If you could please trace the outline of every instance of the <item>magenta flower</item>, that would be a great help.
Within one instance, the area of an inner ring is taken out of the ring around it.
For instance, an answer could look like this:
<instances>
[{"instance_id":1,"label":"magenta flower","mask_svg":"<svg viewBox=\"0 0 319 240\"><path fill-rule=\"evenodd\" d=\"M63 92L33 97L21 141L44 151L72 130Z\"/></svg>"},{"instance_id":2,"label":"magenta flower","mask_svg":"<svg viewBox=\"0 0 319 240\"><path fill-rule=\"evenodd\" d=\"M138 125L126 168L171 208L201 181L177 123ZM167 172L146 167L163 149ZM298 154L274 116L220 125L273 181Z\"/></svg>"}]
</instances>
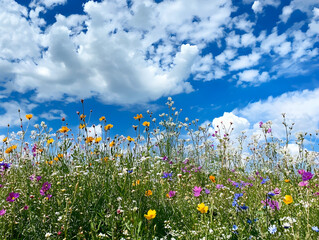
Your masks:
<instances>
[{"instance_id":1,"label":"magenta flower","mask_svg":"<svg viewBox=\"0 0 319 240\"><path fill-rule=\"evenodd\" d=\"M223 184L217 184L216 187L217 189L221 189L225 187L224 186Z\"/></svg>"},{"instance_id":2,"label":"magenta flower","mask_svg":"<svg viewBox=\"0 0 319 240\"><path fill-rule=\"evenodd\" d=\"M36 179L38 182L40 181L42 177L41 176L37 176Z\"/></svg>"},{"instance_id":3,"label":"magenta flower","mask_svg":"<svg viewBox=\"0 0 319 240\"><path fill-rule=\"evenodd\" d=\"M261 128L263 124L263 122L261 120L259 123L259 127Z\"/></svg>"},{"instance_id":4,"label":"magenta flower","mask_svg":"<svg viewBox=\"0 0 319 240\"><path fill-rule=\"evenodd\" d=\"M51 184L49 182L45 182L44 184L43 182L42 188L40 189L40 193L43 197L47 191L51 188Z\"/></svg>"},{"instance_id":5,"label":"magenta flower","mask_svg":"<svg viewBox=\"0 0 319 240\"><path fill-rule=\"evenodd\" d=\"M47 201L48 200L53 196L50 194L48 194L46 197Z\"/></svg>"},{"instance_id":6,"label":"magenta flower","mask_svg":"<svg viewBox=\"0 0 319 240\"><path fill-rule=\"evenodd\" d=\"M303 181L298 184L298 185L302 187L306 186L310 183L307 181Z\"/></svg>"},{"instance_id":7,"label":"magenta flower","mask_svg":"<svg viewBox=\"0 0 319 240\"><path fill-rule=\"evenodd\" d=\"M260 202L264 204L264 207L268 206L269 207L274 210L278 210L280 209L279 204L279 202L275 200L267 199L265 200L267 201L262 201Z\"/></svg>"},{"instance_id":8,"label":"magenta flower","mask_svg":"<svg viewBox=\"0 0 319 240\"><path fill-rule=\"evenodd\" d=\"M9 195L6 200L9 202L13 202L19 197L19 193L16 193L12 192L10 193L9 194Z\"/></svg>"},{"instance_id":9,"label":"magenta flower","mask_svg":"<svg viewBox=\"0 0 319 240\"><path fill-rule=\"evenodd\" d=\"M267 133L271 133L272 131L270 127L267 131Z\"/></svg>"},{"instance_id":10,"label":"magenta flower","mask_svg":"<svg viewBox=\"0 0 319 240\"><path fill-rule=\"evenodd\" d=\"M298 172L301 176L302 175L305 173L305 170L303 169L299 169Z\"/></svg>"},{"instance_id":11,"label":"magenta flower","mask_svg":"<svg viewBox=\"0 0 319 240\"><path fill-rule=\"evenodd\" d=\"M203 188L195 186L193 190L194 196L196 197L200 196L202 189Z\"/></svg>"},{"instance_id":12,"label":"magenta flower","mask_svg":"<svg viewBox=\"0 0 319 240\"><path fill-rule=\"evenodd\" d=\"M311 172L304 172L302 175L302 179L303 181L307 181L312 179L313 175Z\"/></svg>"},{"instance_id":13,"label":"magenta flower","mask_svg":"<svg viewBox=\"0 0 319 240\"><path fill-rule=\"evenodd\" d=\"M7 212L5 211L7 210L3 209L1 210L0 211L0 216L2 216Z\"/></svg>"},{"instance_id":14,"label":"magenta flower","mask_svg":"<svg viewBox=\"0 0 319 240\"><path fill-rule=\"evenodd\" d=\"M29 206L25 205L24 208L24 210L28 210Z\"/></svg>"},{"instance_id":15,"label":"magenta flower","mask_svg":"<svg viewBox=\"0 0 319 240\"><path fill-rule=\"evenodd\" d=\"M210 193L210 190L209 189L205 189L205 193L208 194Z\"/></svg>"},{"instance_id":16,"label":"magenta flower","mask_svg":"<svg viewBox=\"0 0 319 240\"><path fill-rule=\"evenodd\" d=\"M169 191L169 195L168 193L169 197L170 198L171 198L175 196L176 195L176 191Z\"/></svg>"}]
</instances>

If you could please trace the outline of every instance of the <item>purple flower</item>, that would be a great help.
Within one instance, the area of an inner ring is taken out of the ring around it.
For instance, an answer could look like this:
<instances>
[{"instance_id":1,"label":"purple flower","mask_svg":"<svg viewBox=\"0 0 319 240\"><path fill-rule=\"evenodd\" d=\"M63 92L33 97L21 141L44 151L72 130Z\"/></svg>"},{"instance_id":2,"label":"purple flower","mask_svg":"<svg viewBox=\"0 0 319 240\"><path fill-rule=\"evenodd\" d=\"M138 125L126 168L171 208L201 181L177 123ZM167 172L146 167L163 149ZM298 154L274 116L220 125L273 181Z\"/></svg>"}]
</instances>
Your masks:
<instances>
[{"instance_id":1,"label":"purple flower","mask_svg":"<svg viewBox=\"0 0 319 240\"><path fill-rule=\"evenodd\" d=\"M51 184L49 182L45 182L44 184L43 182L42 189L45 193L47 191L51 188Z\"/></svg>"},{"instance_id":2,"label":"purple flower","mask_svg":"<svg viewBox=\"0 0 319 240\"><path fill-rule=\"evenodd\" d=\"M49 194L46 196L47 200L48 200L53 196Z\"/></svg>"},{"instance_id":3,"label":"purple flower","mask_svg":"<svg viewBox=\"0 0 319 240\"><path fill-rule=\"evenodd\" d=\"M263 124L263 122L261 120L259 123L259 127L261 128Z\"/></svg>"},{"instance_id":4,"label":"purple flower","mask_svg":"<svg viewBox=\"0 0 319 240\"><path fill-rule=\"evenodd\" d=\"M209 189L205 189L205 193L208 194L210 193L210 190Z\"/></svg>"},{"instance_id":5,"label":"purple flower","mask_svg":"<svg viewBox=\"0 0 319 240\"><path fill-rule=\"evenodd\" d=\"M278 210L280 209L278 201L274 200L268 199L266 201L262 201L260 202L264 204L264 207L268 206L274 210Z\"/></svg>"},{"instance_id":6,"label":"purple flower","mask_svg":"<svg viewBox=\"0 0 319 240\"><path fill-rule=\"evenodd\" d=\"M302 179L303 181L307 181L312 179L313 175L311 172L304 172L302 175Z\"/></svg>"},{"instance_id":7,"label":"purple flower","mask_svg":"<svg viewBox=\"0 0 319 240\"><path fill-rule=\"evenodd\" d=\"M282 191L278 188L275 188L273 192L274 192L275 195L279 195L281 192Z\"/></svg>"},{"instance_id":8,"label":"purple flower","mask_svg":"<svg viewBox=\"0 0 319 240\"><path fill-rule=\"evenodd\" d=\"M224 188L224 185L220 184L217 184L216 187L217 189L221 189Z\"/></svg>"},{"instance_id":9,"label":"purple flower","mask_svg":"<svg viewBox=\"0 0 319 240\"><path fill-rule=\"evenodd\" d=\"M164 172L162 178L165 178L172 177L172 173L170 173Z\"/></svg>"},{"instance_id":10,"label":"purple flower","mask_svg":"<svg viewBox=\"0 0 319 240\"><path fill-rule=\"evenodd\" d=\"M35 176L33 173L29 178L32 182L33 181Z\"/></svg>"},{"instance_id":11,"label":"purple flower","mask_svg":"<svg viewBox=\"0 0 319 240\"><path fill-rule=\"evenodd\" d=\"M29 206L25 205L24 208L24 210L28 210Z\"/></svg>"},{"instance_id":12,"label":"purple flower","mask_svg":"<svg viewBox=\"0 0 319 240\"><path fill-rule=\"evenodd\" d=\"M171 198L175 196L176 195L176 191L169 191L169 198Z\"/></svg>"},{"instance_id":13,"label":"purple flower","mask_svg":"<svg viewBox=\"0 0 319 240\"><path fill-rule=\"evenodd\" d=\"M310 183L307 181L303 181L298 184L298 185L302 187L306 186Z\"/></svg>"},{"instance_id":14,"label":"purple flower","mask_svg":"<svg viewBox=\"0 0 319 240\"><path fill-rule=\"evenodd\" d=\"M195 186L193 190L194 196L196 197L200 196L202 189L203 188Z\"/></svg>"},{"instance_id":15,"label":"purple flower","mask_svg":"<svg viewBox=\"0 0 319 240\"><path fill-rule=\"evenodd\" d=\"M168 160L168 157L166 156L164 156L162 160L164 161Z\"/></svg>"},{"instance_id":16,"label":"purple flower","mask_svg":"<svg viewBox=\"0 0 319 240\"><path fill-rule=\"evenodd\" d=\"M37 176L36 179L38 182L40 181L42 177L41 176Z\"/></svg>"},{"instance_id":17,"label":"purple flower","mask_svg":"<svg viewBox=\"0 0 319 240\"><path fill-rule=\"evenodd\" d=\"M4 185L0 184L0 188L4 187L2 186Z\"/></svg>"},{"instance_id":18,"label":"purple flower","mask_svg":"<svg viewBox=\"0 0 319 240\"><path fill-rule=\"evenodd\" d=\"M11 164L10 163L6 163L2 162L1 161L0 166L2 166L2 169L5 170L9 168L10 168Z\"/></svg>"},{"instance_id":19,"label":"purple flower","mask_svg":"<svg viewBox=\"0 0 319 240\"><path fill-rule=\"evenodd\" d=\"M1 210L0 211L0 216L2 216L7 212L5 211L7 210L3 209Z\"/></svg>"},{"instance_id":20,"label":"purple flower","mask_svg":"<svg viewBox=\"0 0 319 240\"><path fill-rule=\"evenodd\" d=\"M266 182L270 180L268 176L267 178L263 178L261 184L265 184Z\"/></svg>"},{"instance_id":21,"label":"purple flower","mask_svg":"<svg viewBox=\"0 0 319 240\"><path fill-rule=\"evenodd\" d=\"M271 133L272 131L270 127L267 131L267 133Z\"/></svg>"},{"instance_id":22,"label":"purple flower","mask_svg":"<svg viewBox=\"0 0 319 240\"><path fill-rule=\"evenodd\" d=\"M16 193L12 192L10 193L9 194L9 195L6 200L9 202L13 202L19 197L19 193Z\"/></svg>"}]
</instances>

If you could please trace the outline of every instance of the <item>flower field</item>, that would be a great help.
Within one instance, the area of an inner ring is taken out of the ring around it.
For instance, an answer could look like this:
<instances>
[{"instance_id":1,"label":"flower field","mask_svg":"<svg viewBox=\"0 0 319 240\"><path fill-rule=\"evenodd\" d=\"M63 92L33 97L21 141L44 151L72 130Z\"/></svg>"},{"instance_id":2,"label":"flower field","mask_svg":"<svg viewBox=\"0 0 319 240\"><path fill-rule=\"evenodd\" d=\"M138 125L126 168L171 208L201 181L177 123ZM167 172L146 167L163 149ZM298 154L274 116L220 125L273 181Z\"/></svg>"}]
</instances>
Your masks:
<instances>
[{"instance_id":1,"label":"flower field","mask_svg":"<svg viewBox=\"0 0 319 240\"><path fill-rule=\"evenodd\" d=\"M180 120L182 113L173 106L174 102L169 98L167 105L167 112L155 117L151 111L131 117L135 136L119 136L112 132L113 125L103 116L95 122L100 124L93 127L97 134L88 131L86 111L78 112L79 128L71 130L63 118L60 129L53 131L43 122L34 126L29 125L32 114L21 117L21 131L16 134L9 134L2 142L0 192L0 239L207 239L319 239L319 193L318 152L307 150L305 143L310 135L300 133L292 140L293 128L286 123L284 115L283 124L287 134L286 139L279 139L274 137L270 122L259 124L260 137L247 138L244 133L232 139L232 124L218 126L213 129L211 125L204 126L198 125L199 120ZM294 155L288 151L288 145L293 142L299 146L299 153ZM316 134L312 134L310 142L315 142Z\"/></svg>"}]
</instances>

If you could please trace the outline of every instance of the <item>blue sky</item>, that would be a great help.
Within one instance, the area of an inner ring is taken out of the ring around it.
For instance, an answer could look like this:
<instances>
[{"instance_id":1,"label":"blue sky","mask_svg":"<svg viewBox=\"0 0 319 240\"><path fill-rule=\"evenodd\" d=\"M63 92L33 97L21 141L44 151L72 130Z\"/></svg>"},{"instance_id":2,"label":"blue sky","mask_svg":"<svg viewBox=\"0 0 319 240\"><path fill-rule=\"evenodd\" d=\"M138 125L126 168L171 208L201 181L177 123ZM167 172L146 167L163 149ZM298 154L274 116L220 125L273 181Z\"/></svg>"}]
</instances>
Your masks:
<instances>
[{"instance_id":1,"label":"blue sky","mask_svg":"<svg viewBox=\"0 0 319 240\"><path fill-rule=\"evenodd\" d=\"M91 123L99 124L98 118L105 115L108 123L114 124L114 132L125 135L132 134L133 117L138 113L146 114L148 109L154 112L154 118L166 110L165 103L169 96L173 97L177 109L183 108L182 117L198 118L201 123L224 121L233 121L238 130L247 129L253 133L258 127L258 122L272 120L274 130L282 137L281 113L285 112L289 121L295 123L295 131L314 131L319 128L319 57L319 2L315 0L294 0L290 1L264 0L255 1L207 0L187 0L163 1L141 0L137 1L31 0L0 0L0 134L2 139L6 134L8 122L12 131L19 131L18 108L24 116L27 112L35 115L30 124L45 122L56 131L61 125L61 117L65 116L69 126L76 127L78 121L76 112L82 109L80 99L84 99L87 116L92 108Z\"/></svg>"}]
</instances>

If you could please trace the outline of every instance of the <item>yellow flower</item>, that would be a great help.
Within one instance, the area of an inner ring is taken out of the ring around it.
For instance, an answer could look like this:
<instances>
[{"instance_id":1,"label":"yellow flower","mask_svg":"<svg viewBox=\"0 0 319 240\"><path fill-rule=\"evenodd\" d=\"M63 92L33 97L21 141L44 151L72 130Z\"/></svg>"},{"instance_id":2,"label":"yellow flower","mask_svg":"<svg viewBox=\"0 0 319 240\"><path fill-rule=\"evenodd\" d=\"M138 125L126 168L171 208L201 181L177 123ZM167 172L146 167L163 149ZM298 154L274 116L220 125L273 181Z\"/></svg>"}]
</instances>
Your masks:
<instances>
[{"instance_id":1,"label":"yellow flower","mask_svg":"<svg viewBox=\"0 0 319 240\"><path fill-rule=\"evenodd\" d=\"M58 154L58 158L63 158L63 154Z\"/></svg>"},{"instance_id":2,"label":"yellow flower","mask_svg":"<svg viewBox=\"0 0 319 240\"><path fill-rule=\"evenodd\" d=\"M152 210L150 209L147 214L144 214L144 217L148 220L154 219L156 216L156 210Z\"/></svg>"},{"instance_id":3,"label":"yellow flower","mask_svg":"<svg viewBox=\"0 0 319 240\"><path fill-rule=\"evenodd\" d=\"M287 183L289 183L291 181L288 179L283 180Z\"/></svg>"},{"instance_id":4,"label":"yellow flower","mask_svg":"<svg viewBox=\"0 0 319 240\"><path fill-rule=\"evenodd\" d=\"M53 161L46 161L46 164L52 165L53 163Z\"/></svg>"},{"instance_id":5,"label":"yellow flower","mask_svg":"<svg viewBox=\"0 0 319 240\"><path fill-rule=\"evenodd\" d=\"M113 125L111 124L109 124L105 126L104 129L106 131L111 130L109 129L113 128Z\"/></svg>"},{"instance_id":6,"label":"yellow flower","mask_svg":"<svg viewBox=\"0 0 319 240\"><path fill-rule=\"evenodd\" d=\"M81 120L84 120L86 116L87 115L81 114L80 117Z\"/></svg>"},{"instance_id":7,"label":"yellow flower","mask_svg":"<svg viewBox=\"0 0 319 240\"><path fill-rule=\"evenodd\" d=\"M197 210L201 212L202 213L207 213L208 209L208 208L209 207L204 205L206 204L202 203L198 205Z\"/></svg>"},{"instance_id":8,"label":"yellow flower","mask_svg":"<svg viewBox=\"0 0 319 240\"><path fill-rule=\"evenodd\" d=\"M285 195L284 199L283 200L284 203L288 205L292 203L293 201L293 199L291 195Z\"/></svg>"},{"instance_id":9,"label":"yellow flower","mask_svg":"<svg viewBox=\"0 0 319 240\"><path fill-rule=\"evenodd\" d=\"M211 176L213 175L209 176L209 178L214 184L216 182L215 177L216 176Z\"/></svg>"},{"instance_id":10,"label":"yellow flower","mask_svg":"<svg viewBox=\"0 0 319 240\"><path fill-rule=\"evenodd\" d=\"M127 139L129 142L134 141L136 141L134 139L129 136L128 135Z\"/></svg>"},{"instance_id":11,"label":"yellow flower","mask_svg":"<svg viewBox=\"0 0 319 240\"><path fill-rule=\"evenodd\" d=\"M86 139L86 143L90 143L93 142L94 138L92 137L87 137Z\"/></svg>"},{"instance_id":12,"label":"yellow flower","mask_svg":"<svg viewBox=\"0 0 319 240\"><path fill-rule=\"evenodd\" d=\"M58 131L61 133L65 133L71 130L67 127L66 126L62 126Z\"/></svg>"},{"instance_id":13,"label":"yellow flower","mask_svg":"<svg viewBox=\"0 0 319 240\"><path fill-rule=\"evenodd\" d=\"M115 142L113 141L108 145L111 147L113 147L115 144Z\"/></svg>"},{"instance_id":14,"label":"yellow flower","mask_svg":"<svg viewBox=\"0 0 319 240\"><path fill-rule=\"evenodd\" d=\"M28 120L32 119L33 115L32 114L28 114L25 116Z\"/></svg>"},{"instance_id":15,"label":"yellow flower","mask_svg":"<svg viewBox=\"0 0 319 240\"><path fill-rule=\"evenodd\" d=\"M6 137L1 141L6 142L7 141L7 137Z\"/></svg>"},{"instance_id":16,"label":"yellow flower","mask_svg":"<svg viewBox=\"0 0 319 240\"><path fill-rule=\"evenodd\" d=\"M50 138L52 139L48 139L47 142L48 145L53 143L54 141L54 139Z\"/></svg>"},{"instance_id":17,"label":"yellow flower","mask_svg":"<svg viewBox=\"0 0 319 240\"><path fill-rule=\"evenodd\" d=\"M146 127L149 127L150 126L150 122L145 121L145 123L144 121L142 125Z\"/></svg>"},{"instance_id":18,"label":"yellow flower","mask_svg":"<svg viewBox=\"0 0 319 240\"><path fill-rule=\"evenodd\" d=\"M54 159L52 160L59 161L59 158L58 157L54 157Z\"/></svg>"},{"instance_id":19,"label":"yellow flower","mask_svg":"<svg viewBox=\"0 0 319 240\"><path fill-rule=\"evenodd\" d=\"M152 195L152 191L150 190L149 190L145 192L145 196L151 196Z\"/></svg>"},{"instance_id":20,"label":"yellow flower","mask_svg":"<svg viewBox=\"0 0 319 240\"><path fill-rule=\"evenodd\" d=\"M13 145L11 146L5 150L5 154L6 152L7 154L13 152L13 150L17 148L17 145Z\"/></svg>"},{"instance_id":21,"label":"yellow flower","mask_svg":"<svg viewBox=\"0 0 319 240\"><path fill-rule=\"evenodd\" d=\"M102 137L97 137L95 140L96 143L99 143L102 139Z\"/></svg>"},{"instance_id":22,"label":"yellow flower","mask_svg":"<svg viewBox=\"0 0 319 240\"><path fill-rule=\"evenodd\" d=\"M99 118L99 121L104 121L105 119L105 117L103 116Z\"/></svg>"},{"instance_id":23,"label":"yellow flower","mask_svg":"<svg viewBox=\"0 0 319 240\"><path fill-rule=\"evenodd\" d=\"M79 127L81 129L85 128L85 124L80 124Z\"/></svg>"},{"instance_id":24,"label":"yellow flower","mask_svg":"<svg viewBox=\"0 0 319 240\"><path fill-rule=\"evenodd\" d=\"M139 122L142 117L143 119L143 115L141 114L137 114L134 118L135 120L139 120Z\"/></svg>"},{"instance_id":25,"label":"yellow flower","mask_svg":"<svg viewBox=\"0 0 319 240\"><path fill-rule=\"evenodd\" d=\"M103 161L107 162L109 158L107 157L102 158L104 159L100 159Z\"/></svg>"}]
</instances>

